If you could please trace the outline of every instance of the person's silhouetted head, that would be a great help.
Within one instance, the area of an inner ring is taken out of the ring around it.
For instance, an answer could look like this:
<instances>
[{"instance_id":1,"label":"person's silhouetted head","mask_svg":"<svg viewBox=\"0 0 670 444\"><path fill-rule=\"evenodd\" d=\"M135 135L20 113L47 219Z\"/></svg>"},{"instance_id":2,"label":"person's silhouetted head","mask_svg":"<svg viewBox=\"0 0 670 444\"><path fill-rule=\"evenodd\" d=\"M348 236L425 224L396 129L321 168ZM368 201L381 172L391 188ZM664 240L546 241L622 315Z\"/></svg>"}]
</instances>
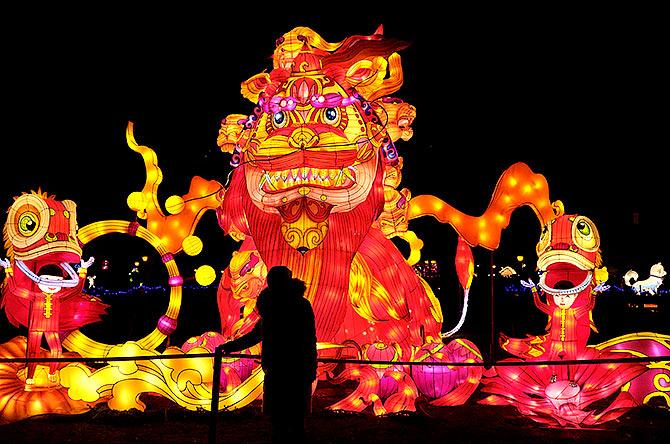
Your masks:
<instances>
[{"instance_id":1,"label":"person's silhouetted head","mask_svg":"<svg viewBox=\"0 0 670 444\"><path fill-rule=\"evenodd\" d=\"M275 287L285 287L292 278L292 272L288 267L284 266L276 266L271 268L268 272L267 277L267 283L270 288Z\"/></svg>"},{"instance_id":2,"label":"person's silhouetted head","mask_svg":"<svg viewBox=\"0 0 670 444\"><path fill-rule=\"evenodd\" d=\"M306 286L305 282L299 279L295 278L291 279L290 284L291 294L301 298L303 297L306 290Z\"/></svg>"}]
</instances>

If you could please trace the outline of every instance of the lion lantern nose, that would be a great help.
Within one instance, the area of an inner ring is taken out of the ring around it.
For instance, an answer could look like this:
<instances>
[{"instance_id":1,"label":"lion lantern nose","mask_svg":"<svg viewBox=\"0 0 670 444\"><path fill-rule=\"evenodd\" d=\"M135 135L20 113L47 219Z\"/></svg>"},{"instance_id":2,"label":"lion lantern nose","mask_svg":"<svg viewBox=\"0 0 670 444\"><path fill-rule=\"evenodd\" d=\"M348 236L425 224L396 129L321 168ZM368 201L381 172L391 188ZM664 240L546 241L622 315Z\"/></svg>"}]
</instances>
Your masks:
<instances>
[{"instance_id":1,"label":"lion lantern nose","mask_svg":"<svg viewBox=\"0 0 670 444\"><path fill-rule=\"evenodd\" d=\"M294 130L289 138L288 143L292 148L303 149L313 147L317 145L319 141L319 139L315 132L308 128L301 127Z\"/></svg>"}]
</instances>

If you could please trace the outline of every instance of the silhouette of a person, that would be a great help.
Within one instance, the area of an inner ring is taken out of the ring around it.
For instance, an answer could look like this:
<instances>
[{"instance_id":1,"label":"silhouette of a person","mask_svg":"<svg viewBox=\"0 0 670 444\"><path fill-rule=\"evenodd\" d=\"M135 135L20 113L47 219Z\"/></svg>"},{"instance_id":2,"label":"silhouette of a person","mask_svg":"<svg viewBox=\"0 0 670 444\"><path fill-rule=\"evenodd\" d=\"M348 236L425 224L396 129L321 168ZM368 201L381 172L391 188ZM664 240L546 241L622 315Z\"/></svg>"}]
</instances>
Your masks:
<instances>
[{"instance_id":1,"label":"silhouette of a person","mask_svg":"<svg viewBox=\"0 0 670 444\"><path fill-rule=\"evenodd\" d=\"M292 272L285 266L276 266L269 270L267 278L267 286L259 295L256 304L260 319L250 332L237 339L224 344L222 348L225 353L243 350L262 341L261 364L265 374L263 408L265 414L269 415L271 421L273 442L304 442L304 417L310 411L312 386L316 376L316 338L314 314L310 302L304 298L305 283L298 279L292 279Z\"/></svg>"}]
</instances>

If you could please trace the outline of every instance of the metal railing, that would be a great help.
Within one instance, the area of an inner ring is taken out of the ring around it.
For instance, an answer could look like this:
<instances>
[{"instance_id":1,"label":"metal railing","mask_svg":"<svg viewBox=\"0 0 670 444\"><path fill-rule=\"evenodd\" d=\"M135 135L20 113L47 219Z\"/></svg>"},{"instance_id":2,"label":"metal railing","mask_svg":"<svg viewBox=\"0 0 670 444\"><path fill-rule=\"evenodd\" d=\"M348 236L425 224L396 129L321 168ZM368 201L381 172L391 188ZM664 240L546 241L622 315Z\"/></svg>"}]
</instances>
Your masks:
<instances>
[{"instance_id":1,"label":"metal railing","mask_svg":"<svg viewBox=\"0 0 670 444\"><path fill-rule=\"evenodd\" d=\"M573 360L554 361L550 360L524 361L502 360L484 360L477 362L444 362L432 361L428 363L424 361L394 361L328 358L318 358L316 362L325 363L371 365L422 366L428 365L438 367L442 366L453 367L482 367L486 368L508 366L522 367L537 366L556 366L596 364L639 363L648 363L670 361L670 355L662 355L664 356ZM213 358L213 375L220 371L224 357L229 358L260 359L261 355L254 355L234 353L224 353L222 346L218 346L213 353L198 353L179 355L157 355L92 358L81 357L53 358L0 357L0 363L45 363L58 362L96 364L112 362L174 359ZM220 392L220 378L213 377L212 386L212 396L210 408L208 430L208 443L216 443L216 429L219 406L219 396L214 396Z\"/></svg>"}]
</instances>

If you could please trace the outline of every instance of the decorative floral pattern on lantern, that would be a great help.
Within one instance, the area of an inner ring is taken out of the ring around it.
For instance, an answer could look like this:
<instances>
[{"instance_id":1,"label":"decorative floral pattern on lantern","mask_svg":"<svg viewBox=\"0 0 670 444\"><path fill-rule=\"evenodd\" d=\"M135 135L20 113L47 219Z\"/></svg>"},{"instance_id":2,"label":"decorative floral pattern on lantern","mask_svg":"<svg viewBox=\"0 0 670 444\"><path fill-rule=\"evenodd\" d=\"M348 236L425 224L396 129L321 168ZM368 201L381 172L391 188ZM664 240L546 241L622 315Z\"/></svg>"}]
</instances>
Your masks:
<instances>
[{"instance_id":1,"label":"decorative floral pattern on lantern","mask_svg":"<svg viewBox=\"0 0 670 444\"><path fill-rule=\"evenodd\" d=\"M649 364L646 372L631 381L622 389L631 395L638 405L646 404L652 401L658 401L665 402L666 406L670 408L670 361L661 361ZM619 353L626 352L636 356L645 356L649 357L670 356L670 335L646 332L634 333L615 338L595 346L599 350Z\"/></svg>"},{"instance_id":2,"label":"decorative floral pattern on lantern","mask_svg":"<svg viewBox=\"0 0 670 444\"><path fill-rule=\"evenodd\" d=\"M221 388L225 392L229 392L240 385L240 383L250 377L253 370L258 367L258 363L254 359L248 358L234 358L224 357L222 360L222 369L220 373ZM189 338L181 347L184 352L188 352L196 348L203 348L214 354L216 347L226 342L225 338L219 333L210 331L198 336ZM255 347L250 351L257 352L260 347Z\"/></svg>"},{"instance_id":3,"label":"decorative floral pattern on lantern","mask_svg":"<svg viewBox=\"0 0 670 444\"><path fill-rule=\"evenodd\" d=\"M33 416L45 414L77 414L89 411L95 404L106 401L103 397L94 402L86 402L69 398L67 388L62 387L58 381L49 381L48 376L48 366L38 365L35 374L35 390L27 390L25 385L26 373L25 363L13 363L1 362L0 368L0 424L21 420ZM24 358L26 354L26 337L17 337L0 345L0 355L4 358ZM37 357L45 358L50 355L41 348ZM62 357L79 357L75 354L64 353ZM66 364L58 364L59 370Z\"/></svg>"},{"instance_id":4,"label":"decorative floral pattern on lantern","mask_svg":"<svg viewBox=\"0 0 670 444\"><path fill-rule=\"evenodd\" d=\"M101 369L92 370L77 364L71 364L61 369L61 384L68 389L69 399L88 403L106 401L109 408L116 410L145 409L145 405L139 398L144 393L156 393L170 399L182 407L195 411L206 410L211 406L213 373L213 357L194 357L184 360L183 355L208 353L207 348L193 347L186 353L176 347L168 347L162 355L166 359L118 361L112 361ZM219 402L229 410L243 407L258 397L262 392L263 372L258 367L233 391L219 393ZM145 350L133 341L111 347L107 357L158 356L162 354L152 350Z\"/></svg>"}]
</instances>

